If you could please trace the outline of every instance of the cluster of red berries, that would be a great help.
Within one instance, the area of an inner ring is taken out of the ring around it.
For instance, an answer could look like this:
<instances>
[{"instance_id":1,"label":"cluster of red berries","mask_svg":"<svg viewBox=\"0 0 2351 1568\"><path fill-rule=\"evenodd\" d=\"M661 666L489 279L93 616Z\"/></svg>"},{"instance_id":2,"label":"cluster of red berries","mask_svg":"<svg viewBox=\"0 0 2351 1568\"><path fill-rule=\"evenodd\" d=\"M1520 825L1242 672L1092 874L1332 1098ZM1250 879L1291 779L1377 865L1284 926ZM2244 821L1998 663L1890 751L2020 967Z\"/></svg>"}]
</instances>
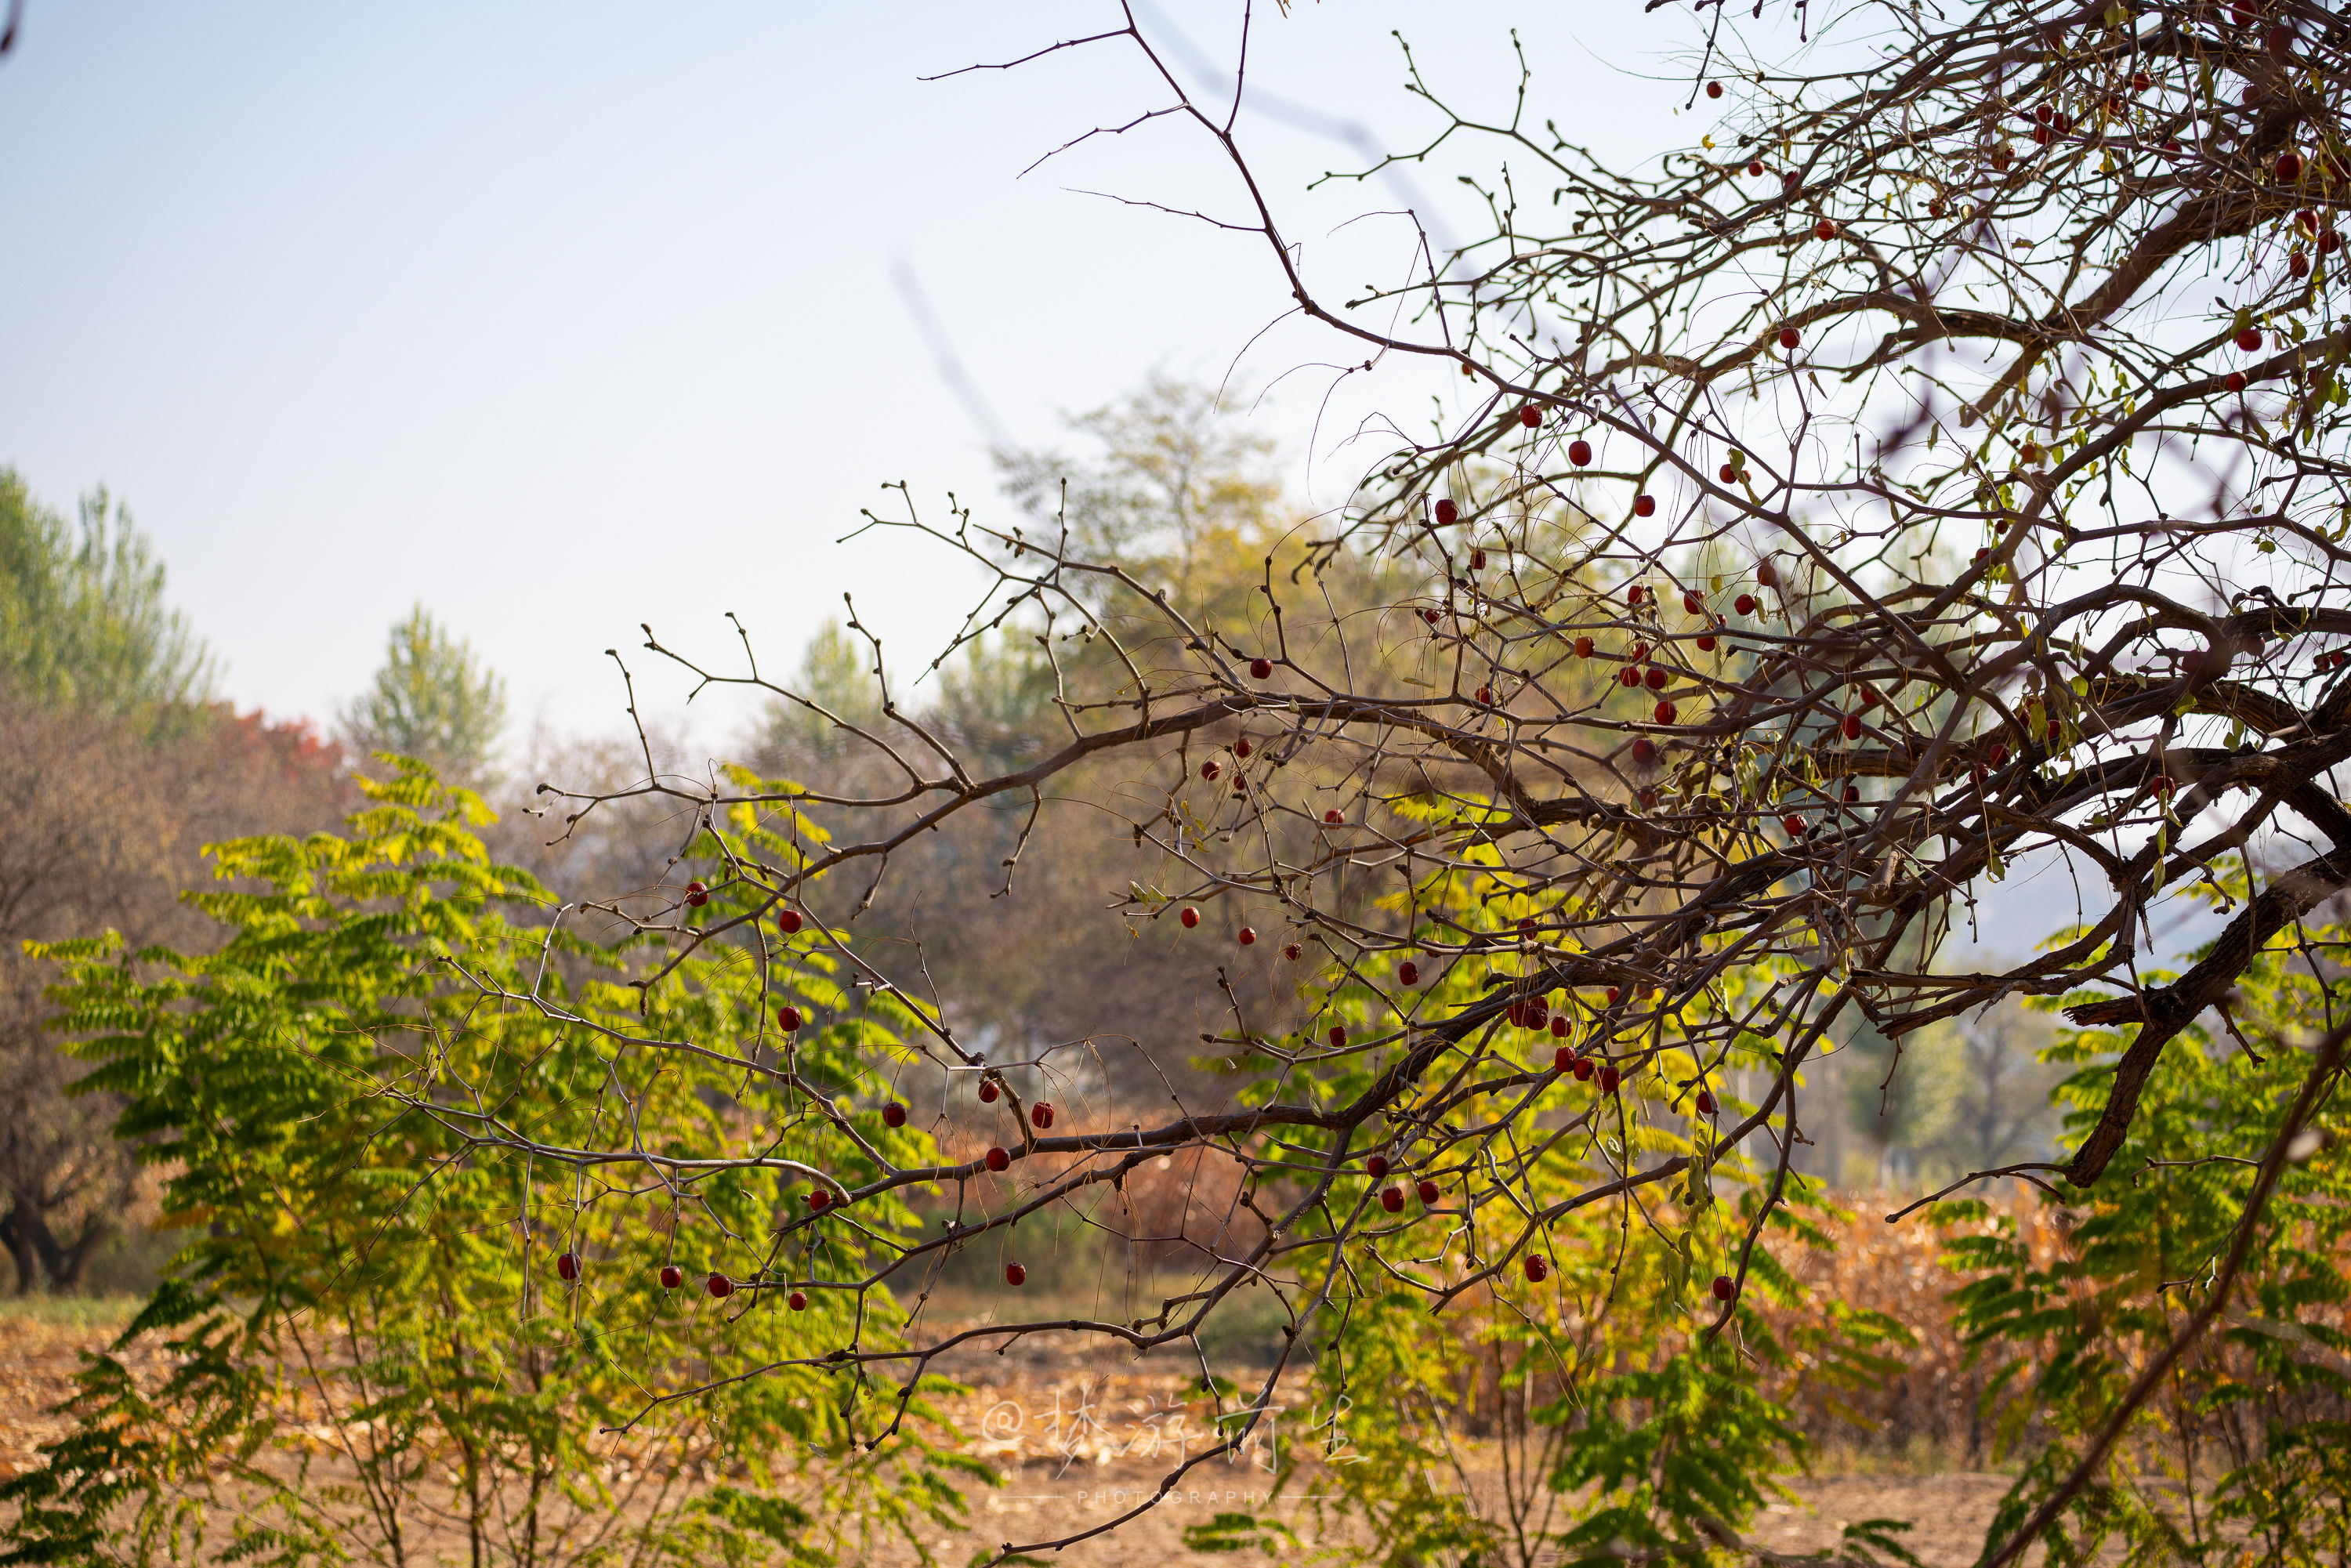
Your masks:
<instances>
[{"instance_id":1,"label":"cluster of red berries","mask_svg":"<svg viewBox=\"0 0 2351 1568\"><path fill-rule=\"evenodd\" d=\"M1389 1175L1393 1166L1387 1155L1382 1153L1373 1153L1364 1161L1365 1175L1374 1181L1380 1181ZM1405 1202L1405 1192L1401 1186L1392 1185L1384 1188L1379 1195L1384 1209L1390 1213L1401 1212ZM1415 1190L1424 1206L1432 1206L1440 1200L1441 1189L1433 1178L1422 1177L1416 1182Z\"/></svg>"},{"instance_id":2,"label":"cluster of red berries","mask_svg":"<svg viewBox=\"0 0 2351 1568\"><path fill-rule=\"evenodd\" d=\"M2038 145L2048 146L2055 137L2071 134L2075 125L2072 118L2061 111L2053 110L2049 104L2037 106L2032 114L2032 138Z\"/></svg>"},{"instance_id":3,"label":"cluster of red berries","mask_svg":"<svg viewBox=\"0 0 2351 1568\"><path fill-rule=\"evenodd\" d=\"M736 1288L736 1281L723 1272L714 1271L705 1276L705 1287L708 1295L715 1299L725 1299L732 1295ZM660 1286L665 1291L675 1291L684 1284L684 1271L676 1264L665 1264L659 1269L657 1276ZM787 1300L789 1309L796 1312L805 1311L808 1305L807 1293L795 1288L789 1294Z\"/></svg>"},{"instance_id":4,"label":"cluster of red berries","mask_svg":"<svg viewBox=\"0 0 2351 1568\"><path fill-rule=\"evenodd\" d=\"M1621 1071L1614 1064L1577 1052L1572 1046L1561 1046L1554 1052L1553 1061L1554 1071L1563 1076L1572 1075L1580 1082L1593 1082L1596 1077L1599 1089L1605 1093L1614 1093L1621 1082Z\"/></svg>"},{"instance_id":5,"label":"cluster of red berries","mask_svg":"<svg viewBox=\"0 0 2351 1568\"><path fill-rule=\"evenodd\" d=\"M1405 1193L1400 1186L1391 1185L1381 1190L1380 1200L1384 1211L1392 1214L1402 1212L1405 1202ZM1439 1186L1434 1180L1424 1178L1416 1182L1416 1191L1424 1207L1432 1207L1439 1201L1441 1195Z\"/></svg>"}]
</instances>

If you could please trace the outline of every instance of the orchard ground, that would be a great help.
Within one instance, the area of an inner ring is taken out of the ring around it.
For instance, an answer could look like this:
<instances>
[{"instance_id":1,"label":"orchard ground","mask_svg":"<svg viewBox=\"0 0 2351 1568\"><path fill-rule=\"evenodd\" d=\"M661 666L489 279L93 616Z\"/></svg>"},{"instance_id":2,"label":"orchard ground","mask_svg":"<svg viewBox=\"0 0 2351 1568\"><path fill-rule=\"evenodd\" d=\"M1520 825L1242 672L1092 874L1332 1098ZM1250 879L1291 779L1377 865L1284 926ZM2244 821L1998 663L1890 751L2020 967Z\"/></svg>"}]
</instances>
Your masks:
<instances>
[{"instance_id":1,"label":"orchard ground","mask_svg":"<svg viewBox=\"0 0 2351 1568\"><path fill-rule=\"evenodd\" d=\"M955 1535L925 1534L939 1561L961 1564L984 1546L1060 1538L1103 1522L1153 1495L1186 1454L1200 1452L1210 1427L1209 1412L1181 1375L1105 1370L1115 1364L1058 1368L1040 1349L1036 1354L973 1353L945 1371L972 1390L943 1403L971 1448L1004 1477L1000 1488L971 1487L967 1529ZM1925 1444L1897 1457L1844 1452L1792 1485L1794 1499L1772 1504L1749 1532L1757 1544L1792 1555L1831 1546L1845 1523L1878 1517L1912 1521L1911 1546L1934 1568L1973 1563L2008 1477ZM1245 1512L1281 1521L1307 1546L1343 1544L1353 1533L1346 1524L1317 1519L1322 1471L1304 1466L1280 1497L1271 1497L1273 1456L1260 1448L1236 1459L1216 1459L1192 1469L1175 1495L1113 1534L1074 1545L1054 1558L1076 1568L1192 1558L1241 1563L1275 1561L1260 1552L1198 1555L1186 1546L1185 1531L1223 1513ZM13 1301L0 1303L0 1479L39 1464L38 1447L62 1434L66 1423L50 1411L67 1394L81 1352L104 1348L138 1307L134 1297ZM1464 1441L1465 1469L1484 1490L1499 1481L1491 1446ZM133 1346L127 1359L143 1385L164 1375L165 1354L152 1340ZM894 1567L916 1561L902 1545L865 1560ZM1314 1440L1276 1420L1275 1443ZM953 1302L959 1317L973 1303Z\"/></svg>"}]
</instances>

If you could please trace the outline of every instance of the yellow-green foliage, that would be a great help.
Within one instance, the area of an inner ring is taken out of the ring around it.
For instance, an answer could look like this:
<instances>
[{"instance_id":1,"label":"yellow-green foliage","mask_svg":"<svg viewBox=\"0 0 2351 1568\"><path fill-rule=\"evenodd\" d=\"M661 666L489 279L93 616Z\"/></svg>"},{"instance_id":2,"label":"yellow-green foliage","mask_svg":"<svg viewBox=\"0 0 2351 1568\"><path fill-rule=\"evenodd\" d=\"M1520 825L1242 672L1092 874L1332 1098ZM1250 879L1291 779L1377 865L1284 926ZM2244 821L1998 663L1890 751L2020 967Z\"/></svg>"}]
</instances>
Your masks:
<instances>
[{"instance_id":1,"label":"yellow-green foliage","mask_svg":"<svg viewBox=\"0 0 2351 1568\"><path fill-rule=\"evenodd\" d=\"M862 1542L956 1517L959 1484L987 1473L928 1442L934 1412L885 1365L879 1380L828 1350L893 1348L903 1320L888 1291L827 1286L866 1274L866 1255L916 1223L894 1197L816 1218L800 1207L815 1125L844 1128L898 1163L928 1163L928 1135L846 1104L839 1090L897 1049L890 1011L854 1008L826 956L776 939L717 941L661 971L658 947L583 940L528 875L490 863L474 832L480 803L412 766L371 791L348 836L244 841L218 850L222 885L193 896L230 934L215 954L124 953L110 939L49 948L68 975L58 994L93 1086L126 1096L122 1129L169 1171L168 1205L194 1237L129 1334L168 1333L183 1359L163 1388L138 1388L115 1355L95 1359L79 1380L77 1429L10 1488L9 1562L190 1563L229 1548L264 1563L386 1561L430 1548L507 1563L808 1563L862 1556ZM808 824L744 818L697 848L723 883L725 853L794 854ZM852 1186L874 1173L853 1140L830 1139L826 1175ZM773 1018L787 1000L821 1020L782 1048ZM580 1168L547 1156L600 1147L627 1155ZM747 1281L723 1303L701 1289L712 1270ZM615 1049L618 1037L709 1048ZM656 1271L675 1260L686 1288L664 1291ZM795 1282L811 1296L804 1313L781 1300ZM581 1260L576 1284L558 1277L563 1254Z\"/></svg>"},{"instance_id":2,"label":"yellow-green foliage","mask_svg":"<svg viewBox=\"0 0 2351 1568\"><path fill-rule=\"evenodd\" d=\"M1291 1461L1320 1460L1328 1506L1370 1522L1389 1563L1471 1564L1561 1548L1571 1561L1604 1561L1626 1547L1703 1561L1721 1552L1721 1531L1740 1529L1808 1452L1784 1401L1799 1375L1818 1390L1876 1384L1907 1334L1889 1318L1805 1298L1766 1246L1745 1247L1771 1190L1781 1197L1759 1229L1774 1245L1828 1245L1816 1222L1832 1213L1807 1182L1721 1149L1694 1098L1706 1086L1738 1117L1729 1089L1739 1071L1777 1066L1768 1038L1744 1033L1729 1058L1699 1059L1679 1021L1736 1014L1760 988L1760 977L1733 969L1722 987L1681 1014L1628 1029L1600 995L1553 994L1549 1006L1569 1020L1565 1036L1491 1023L1524 1071L1461 1075L1462 1048L1437 1056L1384 1125L1352 1153L1386 1152L1407 1187L1423 1176L1439 1184L1439 1201L1389 1216L1376 1200L1381 1180L1343 1178L1316 1218L1341 1239L1313 1323L1315 1418L1308 1440L1293 1419ZM1424 1037L1416 1020L1448 1018L1532 970L1515 927L1535 910L1481 851L1467 868L1424 879L1388 906L1429 950L1468 948L1418 990L1360 971L1332 992L1319 1020L1397 1040L1384 1058L1311 1080L1328 1103L1345 1103ZM1552 1070L1561 1045L1621 1066L1616 1092ZM1902 1557L1872 1521L1847 1545ZM1680 1158L1671 1180L1626 1185L1625 1176ZM1711 1282L1744 1274L1736 1305L1724 1309ZM1471 1495L1470 1472L1499 1469L1482 1501ZM1295 1103L1302 1085L1276 1078L1264 1092ZM1527 1257L1547 1260L1547 1278L1528 1280Z\"/></svg>"},{"instance_id":3,"label":"yellow-green foliage","mask_svg":"<svg viewBox=\"0 0 2351 1568\"><path fill-rule=\"evenodd\" d=\"M2309 1048L2342 1018L2342 967L2351 930L2314 924L2284 931L2246 968L2230 1005L2231 1030L2189 1029L2167 1044L2122 1148L2095 1187L2047 1199L2064 1241L2053 1250L2032 1249L2011 1216L1954 1246L1952 1264L1973 1278L1959 1296L1961 1329L1990 1372L1984 1403L2004 1448L2026 1460L1993 1533L2012 1531L2073 1469L2138 1373L2199 1308L2241 1220L2258 1160L2310 1071ZM2344 1143L2351 1125L2338 1092L2321 1099L2306 1158L2287 1166L2218 1323L2185 1357L2045 1539L2049 1563L2260 1563L2291 1568L2342 1562L2351 1544L2351 1165ZM2050 1056L2076 1069L2059 1092L2073 1131L2085 1134L2105 1105L2116 1061L2137 1030L2063 1029ZM2248 891L2241 869L2214 884L2215 902L2244 900ZM1946 1218L1982 1217L1981 1204L1949 1204ZM2053 1009L2097 998L2076 995L2046 1005Z\"/></svg>"}]
</instances>

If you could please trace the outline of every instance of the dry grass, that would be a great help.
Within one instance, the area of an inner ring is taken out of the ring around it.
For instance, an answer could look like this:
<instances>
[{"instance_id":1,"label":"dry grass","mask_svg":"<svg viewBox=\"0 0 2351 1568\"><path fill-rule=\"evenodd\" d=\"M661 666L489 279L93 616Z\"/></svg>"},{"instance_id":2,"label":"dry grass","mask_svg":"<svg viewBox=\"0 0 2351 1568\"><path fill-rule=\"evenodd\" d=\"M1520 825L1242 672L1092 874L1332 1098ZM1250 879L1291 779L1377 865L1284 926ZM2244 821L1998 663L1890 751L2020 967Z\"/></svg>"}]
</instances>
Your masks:
<instances>
[{"instance_id":1,"label":"dry grass","mask_svg":"<svg viewBox=\"0 0 2351 1568\"><path fill-rule=\"evenodd\" d=\"M1986 1470L1973 1409L1976 1386L1953 1336L1947 1294L1956 1281L1936 1264L1945 1239L1923 1216L1889 1228L1881 1197L1855 1197L1858 1217L1837 1234L1835 1249L1794 1260L1820 1297L1879 1310L1908 1327L1919 1343L1898 1378L1861 1403L1871 1427L1858 1429L1816 1404L1805 1407L1805 1424L1821 1446L1815 1477L1796 1483L1797 1501L1776 1507L1753 1527L1758 1542L1787 1553L1829 1546L1844 1523L1866 1517L1908 1518L1920 1525L1914 1544L1929 1564L1971 1563L2007 1478ZM1198 1396L1194 1371L1174 1355L1140 1362L1113 1344L1075 1350L1038 1341L998 1354L972 1350L940 1368L972 1389L946 1402L957 1429L1007 1479L1002 1489L973 1489L969 1529L925 1542L944 1561L964 1562L982 1546L1048 1539L1100 1522L1153 1495L1185 1457L1206 1446L1212 1411ZM63 1299L0 1303L0 1479L22 1472L64 1426L46 1410L66 1396L80 1352L103 1347L136 1311L133 1298ZM1072 1565L1165 1562L1187 1556L1183 1528L1232 1510L1271 1515L1347 1561L1357 1560L1351 1524L1317 1519L1318 1477L1302 1471L1281 1496L1272 1496L1274 1455L1262 1448L1192 1470L1178 1493L1113 1539L1074 1547L1056 1560ZM1159 1281L1102 1267L1099 1244L1065 1235L1057 1249L1039 1236L1037 1257L1056 1263L1016 1300L1022 1318L1061 1311L1114 1316ZM974 1322L1008 1308L1003 1291L977 1281L950 1282L929 1304L935 1322ZM1176 1231L1197 1190L1172 1172L1165 1189L1146 1194ZM1270 1324L1242 1310L1224 1330L1241 1351ZM162 1374L162 1353L141 1344L129 1357L142 1378ZM914 1561L911 1551L872 1555L876 1565ZM1481 1445L1469 1443L1474 1480Z\"/></svg>"}]
</instances>

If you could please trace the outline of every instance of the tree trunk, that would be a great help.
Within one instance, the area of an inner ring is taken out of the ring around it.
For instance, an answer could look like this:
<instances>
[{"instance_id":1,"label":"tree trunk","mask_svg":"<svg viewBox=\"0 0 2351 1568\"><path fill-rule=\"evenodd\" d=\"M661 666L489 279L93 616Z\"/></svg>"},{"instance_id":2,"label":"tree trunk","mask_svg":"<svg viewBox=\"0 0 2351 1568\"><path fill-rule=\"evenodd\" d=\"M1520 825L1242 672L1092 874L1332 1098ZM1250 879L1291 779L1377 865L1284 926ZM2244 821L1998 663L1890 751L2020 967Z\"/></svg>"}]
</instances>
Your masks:
<instances>
[{"instance_id":1,"label":"tree trunk","mask_svg":"<svg viewBox=\"0 0 2351 1568\"><path fill-rule=\"evenodd\" d=\"M38 1207L28 1205L21 1193L12 1195L10 1211L0 1221L0 1245L5 1245L17 1273L17 1294L29 1296L45 1281L50 1290L70 1290L78 1285L96 1249L115 1231L114 1222L101 1212L87 1216L70 1247L59 1242Z\"/></svg>"},{"instance_id":2,"label":"tree trunk","mask_svg":"<svg viewBox=\"0 0 2351 1568\"><path fill-rule=\"evenodd\" d=\"M107 1215L93 1213L85 1218L79 1234L70 1247L59 1249L55 1257L46 1260L50 1272L52 1290L72 1290L79 1287L89 1263L100 1245L115 1233L116 1226Z\"/></svg>"},{"instance_id":3,"label":"tree trunk","mask_svg":"<svg viewBox=\"0 0 2351 1568\"><path fill-rule=\"evenodd\" d=\"M16 1271L16 1293L21 1296L33 1294L38 1283L40 1270L36 1249L25 1219L21 1201L14 1201L5 1218L0 1216L0 1245L5 1245Z\"/></svg>"}]
</instances>

